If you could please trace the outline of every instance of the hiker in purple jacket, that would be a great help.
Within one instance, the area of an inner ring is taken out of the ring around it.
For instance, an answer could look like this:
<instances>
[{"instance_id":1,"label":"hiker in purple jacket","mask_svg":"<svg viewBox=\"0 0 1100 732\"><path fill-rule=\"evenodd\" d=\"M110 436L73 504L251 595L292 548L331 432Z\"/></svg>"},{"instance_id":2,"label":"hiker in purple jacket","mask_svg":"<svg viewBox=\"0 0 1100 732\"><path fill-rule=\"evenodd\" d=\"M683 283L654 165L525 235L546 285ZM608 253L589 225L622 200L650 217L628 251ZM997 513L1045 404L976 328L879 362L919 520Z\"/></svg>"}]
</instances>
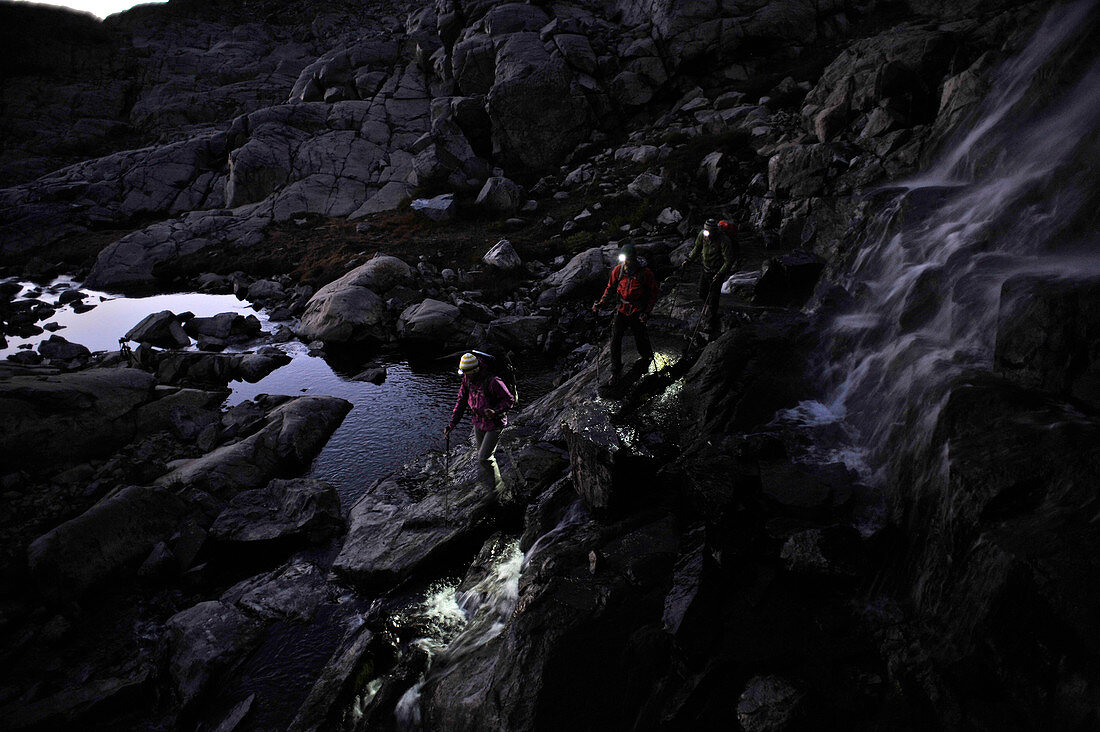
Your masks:
<instances>
[{"instance_id":1,"label":"hiker in purple jacket","mask_svg":"<svg viewBox=\"0 0 1100 732\"><path fill-rule=\"evenodd\" d=\"M495 489L499 495L503 494L503 484L494 454L502 430L507 424L506 411L514 405L515 398L500 378L486 374L476 354L466 353L461 357L459 372L463 379L450 422L444 431L447 437L461 419L467 407L472 411L473 441L478 457L483 479L487 485Z\"/></svg>"}]
</instances>

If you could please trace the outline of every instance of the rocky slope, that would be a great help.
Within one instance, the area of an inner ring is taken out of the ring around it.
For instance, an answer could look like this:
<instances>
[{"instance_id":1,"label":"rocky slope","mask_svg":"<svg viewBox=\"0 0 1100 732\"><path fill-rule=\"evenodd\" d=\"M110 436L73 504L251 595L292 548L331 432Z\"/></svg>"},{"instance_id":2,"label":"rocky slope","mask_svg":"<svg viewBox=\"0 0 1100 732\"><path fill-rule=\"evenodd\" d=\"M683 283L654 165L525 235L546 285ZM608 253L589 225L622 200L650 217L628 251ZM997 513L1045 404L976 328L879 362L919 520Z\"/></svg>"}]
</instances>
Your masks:
<instances>
[{"instance_id":1,"label":"rocky slope","mask_svg":"<svg viewBox=\"0 0 1100 732\"><path fill-rule=\"evenodd\" d=\"M440 0L424 7L349 2L318 9L272 2L220 5L174 0L95 22L60 11L4 6L26 51L3 81L6 134L0 252L8 275L77 271L89 287L235 291L268 308L282 333L332 357L395 346L437 354L475 342L554 359L558 387L517 414L498 449L505 495L481 485L472 455L426 453L367 489L345 516L331 487L299 476L349 409L332 397L268 397L223 411L218 388L232 378L257 378L284 360L277 348L244 355L215 352L257 336L247 318L155 314L132 330L136 359L91 353L56 336L0 370L4 497L11 499L2 571L18 591L3 607L5 674L0 705L12 727L97 726L338 729L745 728L1095 727L1098 717L1093 576L1097 414L1095 218L1095 6L1082 1L1048 14L1045 3L666 2L659 0L547 3ZM660 359L622 394L599 390L610 364L590 302L624 238L633 241L664 281L653 330ZM709 343L696 337L696 288L673 274L701 221L714 215L737 221L743 257L724 304L725 334ZM0 304L6 334L37 336L58 307L82 307L80 293L47 302L4 288ZM255 680L295 641L321 648L283 699ZM433 583L453 578L461 619L432 615ZM922 170L922 184L895 182Z\"/></svg>"}]
</instances>

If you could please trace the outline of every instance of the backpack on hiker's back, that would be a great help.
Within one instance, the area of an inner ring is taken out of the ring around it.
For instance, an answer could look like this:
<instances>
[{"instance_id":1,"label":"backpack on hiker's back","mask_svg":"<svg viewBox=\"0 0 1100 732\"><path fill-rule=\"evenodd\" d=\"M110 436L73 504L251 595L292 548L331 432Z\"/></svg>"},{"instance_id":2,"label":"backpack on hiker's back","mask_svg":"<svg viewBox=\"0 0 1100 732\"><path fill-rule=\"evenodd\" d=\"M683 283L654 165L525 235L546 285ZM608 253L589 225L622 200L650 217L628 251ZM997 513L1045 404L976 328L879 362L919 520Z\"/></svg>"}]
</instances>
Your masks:
<instances>
[{"instance_id":1,"label":"backpack on hiker's back","mask_svg":"<svg viewBox=\"0 0 1100 732\"><path fill-rule=\"evenodd\" d=\"M507 353L492 354L482 350L475 350L471 352L478 356L489 377L499 377L514 397L513 409L515 409L519 402L517 375L516 369Z\"/></svg>"}]
</instances>

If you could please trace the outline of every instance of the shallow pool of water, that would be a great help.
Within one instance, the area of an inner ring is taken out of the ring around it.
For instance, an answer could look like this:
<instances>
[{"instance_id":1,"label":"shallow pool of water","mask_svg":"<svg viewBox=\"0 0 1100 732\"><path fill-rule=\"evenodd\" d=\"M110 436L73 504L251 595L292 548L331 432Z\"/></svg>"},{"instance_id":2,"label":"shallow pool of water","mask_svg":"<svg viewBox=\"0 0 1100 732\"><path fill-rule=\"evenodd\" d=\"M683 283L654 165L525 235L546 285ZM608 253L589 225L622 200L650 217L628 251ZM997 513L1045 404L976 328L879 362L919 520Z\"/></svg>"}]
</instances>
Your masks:
<instances>
[{"instance_id":1,"label":"shallow pool of water","mask_svg":"<svg viewBox=\"0 0 1100 732\"><path fill-rule=\"evenodd\" d=\"M323 358L309 355L307 348L297 341L280 346L292 357L291 363L273 372L256 384L231 383L233 392L226 403L232 405L265 394L336 396L350 401L354 407L314 461L308 475L326 480L337 488L346 507L354 503L371 484L427 450L443 449L443 430L449 420L459 386L459 377L441 363L418 368L394 357L370 363L385 365L388 375L381 385L351 380L366 364L359 364L335 369ZM452 450L467 432L461 426L452 436Z\"/></svg>"},{"instance_id":2,"label":"shallow pool of water","mask_svg":"<svg viewBox=\"0 0 1100 732\"><path fill-rule=\"evenodd\" d=\"M180 293L140 297L124 297L103 292L80 288L87 296L83 302L96 306L91 310L81 313L74 312L71 305L61 305L54 315L37 325L41 326L53 322L63 327L55 333L71 342L83 345L93 352L118 350L120 338L149 314L166 310L179 314L189 311L198 317L207 317L226 312L258 316L266 332L272 329L265 313L253 310L250 303L233 295L220 295L197 293ZM41 287L42 293L36 300L55 305L62 291L79 288L78 283L63 277ZM29 344L34 347L54 334L48 331L28 338L7 336L8 346L0 351L0 358L17 351L21 345ZM22 289L17 299L22 298L25 293L39 287L30 283L20 282Z\"/></svg>"}]
</instances>

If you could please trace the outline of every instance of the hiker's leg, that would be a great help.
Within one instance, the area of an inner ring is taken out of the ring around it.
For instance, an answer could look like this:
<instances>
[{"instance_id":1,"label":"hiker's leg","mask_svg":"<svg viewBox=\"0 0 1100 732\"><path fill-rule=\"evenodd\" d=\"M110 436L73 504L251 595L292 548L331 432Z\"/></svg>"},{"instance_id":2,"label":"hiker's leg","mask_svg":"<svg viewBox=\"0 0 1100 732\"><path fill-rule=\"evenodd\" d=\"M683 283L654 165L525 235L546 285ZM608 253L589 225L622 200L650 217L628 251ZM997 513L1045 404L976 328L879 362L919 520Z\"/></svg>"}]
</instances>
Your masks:
<instances>
[{"instance_id":1,"label":"hiker's leg","mask_svg":"<svg viewBox=\"0 0 1100 732\"><path fill-rule=\"evenodd\" d=\"M635 342L636 348L641 358L645 359L647 363L652 360L654 354L647 330L647 324L641 321L640 317L635 316L632 320L632 330Z\"/></svg>"},{"instance_id":2,"label":"hiker's leg","mask_svg":"<svg viewBox=\"0 0 1100 732\"><path fill-rule=\"evenodd\" d=\"M611 352L612 372L613 376L619 376L622 366L622 359L621 355L622 347L622 340L627 325L625 316L620 312L616 311L613 322L610 351Z\"/></svg>"},{"instance_id":3,"label":"hiker's leg","mask_svg":"<svg viewBox=\"0 0 1100 732\"><path fill-rule=\"evenodd\" d=\"M500 438L501 429L483 432L478 451L479 466L483 482L499 496L503 494L503 483L494 454L495 450Z\"/></svg>"},{"instance_id":4,"label":"hiker's leg","mask_svg":"<svg viewBox=\"0 0 1100 732\"><path fill-rule=\"evenodd\" d=\"M715 336L721 333L720 324L720 307L721 289L722 283L716 281L711 284L710 307L708 330L710 334Z\"/></svg>"}]
</instances>

